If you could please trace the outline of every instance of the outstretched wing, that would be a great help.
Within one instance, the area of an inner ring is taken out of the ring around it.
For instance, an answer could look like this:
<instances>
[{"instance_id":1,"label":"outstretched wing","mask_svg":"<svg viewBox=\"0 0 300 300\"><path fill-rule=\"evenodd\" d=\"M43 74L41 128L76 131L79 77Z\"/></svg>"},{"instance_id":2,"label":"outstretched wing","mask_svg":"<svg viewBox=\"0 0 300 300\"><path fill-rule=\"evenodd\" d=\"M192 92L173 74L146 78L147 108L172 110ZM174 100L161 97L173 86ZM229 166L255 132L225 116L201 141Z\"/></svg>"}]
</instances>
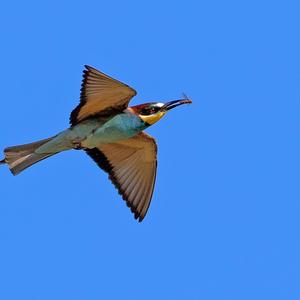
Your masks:
<instances>
[{"instance_id":1,"label":"outstretched wing","mask_svg":"<svg viewBox=\"0 0 300 300\"><path fill-rule=\"evenodd\" d=\"M83 72L83 78L81 87L80 102L78 106L72 111L70 118L70 122L72 126L76 125L79 122L89 117L96 115L110 115L117 113L126 109L131 98L136 95L136 91L132 88L115 79L114 79L103 73L89 66L85 66L86 69Z\"/></svg>"},{"instance_id":2,"label":"outstretched wing","mask_svg":"<svg viewBox=\"0 0 300 300\"><path fill-rule=\"evenodd\" d=\"M131 138L114 143L102 145L96 148L86 150L87 154L97 163L99 167L109 174L110 179L124 199L136 218L141 222L145 216L149 207L153 192L155 182L157 165L157 148L155 140L147 134L143 132Z\"/></svg>"}]
</instances>

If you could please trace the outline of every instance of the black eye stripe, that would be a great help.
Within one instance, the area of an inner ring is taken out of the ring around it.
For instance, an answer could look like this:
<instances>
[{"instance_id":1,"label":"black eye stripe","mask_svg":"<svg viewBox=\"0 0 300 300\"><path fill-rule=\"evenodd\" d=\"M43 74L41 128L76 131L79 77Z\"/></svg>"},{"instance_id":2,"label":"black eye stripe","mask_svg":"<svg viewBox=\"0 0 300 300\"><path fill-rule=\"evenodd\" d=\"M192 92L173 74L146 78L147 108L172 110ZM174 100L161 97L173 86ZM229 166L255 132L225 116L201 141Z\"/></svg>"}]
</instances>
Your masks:
<instances>
[{"instance_id":1,"label":"black eye stripe","mask_svg":"<svg viewBox=\"0 0 300 300\"><path fill-rule=\"evenodd\" d=\"M158 107L149 107L151 108L147 107L149 108L145 108L140 111L140 114L145 115L150 115L157 112L160 108Z\"/></svg>"}]
</instances>

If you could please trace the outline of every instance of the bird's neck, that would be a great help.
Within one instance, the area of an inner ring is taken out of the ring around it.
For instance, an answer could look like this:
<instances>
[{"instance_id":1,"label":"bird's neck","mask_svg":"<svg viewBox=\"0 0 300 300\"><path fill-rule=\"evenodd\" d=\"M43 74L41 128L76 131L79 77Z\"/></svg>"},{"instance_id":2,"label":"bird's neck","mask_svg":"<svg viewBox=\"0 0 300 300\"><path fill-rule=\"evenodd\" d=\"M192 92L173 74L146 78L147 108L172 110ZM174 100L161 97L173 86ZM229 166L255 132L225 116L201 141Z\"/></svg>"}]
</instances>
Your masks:
<instances>
[{"instance_id":1,"label":"bird's neck","mask_svg":"<svg viewBox=\"0 0 300 300\"><path fill-rule=\"evenodd\" d=\"M142 127L144 128L141 130L143 130L150 126L151 124L148 123L143 120L140 116L135 110L134 108L130 107L128 107L124 112L127 114L132 116L132 119L134 119L136 123L136 124L140 124L141 128Z\"/></svg>"},{"instance_id":2,"label":"bird's neck","mask_svg":"<svg viewBox=\"0 0 300 300\"><path fill-rule=\"evenodd\" d=\"M155 114L149 115L139 115L135 109L133 108L135 107L129 107L131 108L127 108L127 110L128 112L133 114L139 118L142 122L144 122L146 127L148 127L152 125L161 119L165 114L165 112L159 112Z\"/></svg>"}]
</instances>

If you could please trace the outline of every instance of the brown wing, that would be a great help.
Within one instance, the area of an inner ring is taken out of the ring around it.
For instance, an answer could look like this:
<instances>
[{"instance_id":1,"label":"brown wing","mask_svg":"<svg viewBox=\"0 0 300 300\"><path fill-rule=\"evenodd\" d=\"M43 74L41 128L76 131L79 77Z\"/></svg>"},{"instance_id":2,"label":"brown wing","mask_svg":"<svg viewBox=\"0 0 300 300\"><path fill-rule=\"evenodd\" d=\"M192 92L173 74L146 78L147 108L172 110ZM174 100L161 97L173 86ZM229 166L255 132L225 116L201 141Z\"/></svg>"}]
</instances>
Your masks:
<instances>
[{"instance_id":1,"label":"brown wing","mask_svg":"<svg viewBox=\"0 0 300 300\"><path fill-rule=\"evenodd\" d=\"M141 222L145 216L149 207L153 192L155 182L157 165L157 148L155 140L150 136L142 132L136 136L129 139L109 144L102 145L97 148L86 150L87 154L91 156L98 166L108 173L110 179L118 190L134 214L135 218Z\"/></svg>"},{"instance_id":2,"label":"brown wing","mask_svg":"<svg viewBox=\"0 0 300 300\"><path fill-rule=\"evenodd\" d=\"M80 102L78 106L72 111L70 118L70 123L74 126L79 122L91 116L98 115L106 115L116 113L126 109L131 98L136 95L136 91L130 87L89 66L85 66L86 69L83 72L83 78L81 87Z\"/></svg>"}]
</instances>

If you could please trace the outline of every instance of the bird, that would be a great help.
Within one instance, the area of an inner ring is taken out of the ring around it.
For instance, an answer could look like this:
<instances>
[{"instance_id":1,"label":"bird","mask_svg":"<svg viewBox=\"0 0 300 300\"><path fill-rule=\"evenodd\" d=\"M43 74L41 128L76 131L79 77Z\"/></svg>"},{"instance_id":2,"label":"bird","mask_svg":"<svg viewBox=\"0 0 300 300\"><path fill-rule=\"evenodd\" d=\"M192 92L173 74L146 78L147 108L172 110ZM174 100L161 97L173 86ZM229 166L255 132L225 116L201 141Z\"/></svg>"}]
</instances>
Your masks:
<instances>
[{"instance_id":1,"label":"bird","mask_svg":"<svg viewBox=\"0 0 300 300\"><path fill-rule=\"evenodd\" d=\"M157 167L157 144L153 137L143 131L158 121L172 109L180 105L193 103L186 95L183 99L170 101L165 103L157 102L150 102L129 107L129 102L137 93L133 88L105 74L90 66L86 65L84 67L80 93L80 102L70 115L70 127L51 137L31 143L4 148L4 159L0 160L0 164L7 164L12 174L16 175L36 163L60 152L73 149L85 151L96 163L101 169L108 173L110 179L136 218L140 223L144 218L150 205L155 183Z\"/></svg>"}]
</instances>

